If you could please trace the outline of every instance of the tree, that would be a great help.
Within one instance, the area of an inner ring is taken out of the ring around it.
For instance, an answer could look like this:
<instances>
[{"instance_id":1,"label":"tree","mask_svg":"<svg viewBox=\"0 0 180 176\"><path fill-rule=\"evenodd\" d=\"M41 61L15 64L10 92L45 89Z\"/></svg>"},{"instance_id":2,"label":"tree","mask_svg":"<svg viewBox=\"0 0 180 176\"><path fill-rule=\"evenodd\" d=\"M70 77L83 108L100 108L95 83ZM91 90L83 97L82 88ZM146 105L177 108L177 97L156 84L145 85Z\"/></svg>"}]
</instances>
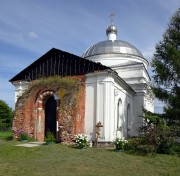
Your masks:
<instances>
[{"instance_id":1,"label":"tree","mask_svg":"<svg viewBox=\"0 0 180 176\"><path fill-rule=\"evenodd\" d=\"M12 126L12 122L13 112L11 108L2 100L0 100L0 130L5 130L11 127Z\"/></svg>"},{"instance_id":2,"label":"tree","mask_svg":"<svg viewBox=\"0 0 180 176\"><path fill-rule=\"evenodd\" d=\"M159 42L160 43L156 45L156 50L151 64L153 69L154 75L153 77L155 84L153 91L156 97L162 101L166 104L164 108L165 113L166 117L167 118L172 122L178 122L180 119L180 8L179 8L171 19L167 29L163 36L163 40Z\"/></svg>"}]
</instances>

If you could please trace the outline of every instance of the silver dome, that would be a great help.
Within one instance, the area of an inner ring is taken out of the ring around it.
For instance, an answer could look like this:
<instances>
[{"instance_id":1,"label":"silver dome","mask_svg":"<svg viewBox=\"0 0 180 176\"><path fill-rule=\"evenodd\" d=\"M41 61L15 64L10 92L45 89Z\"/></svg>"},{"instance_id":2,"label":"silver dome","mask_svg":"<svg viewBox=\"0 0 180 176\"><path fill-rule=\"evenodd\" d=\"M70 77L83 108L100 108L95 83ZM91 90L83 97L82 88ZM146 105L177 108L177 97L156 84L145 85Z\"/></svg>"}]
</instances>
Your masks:
<instances>
[{"instance_id":1,"label":"silver dome","mask_svg":"<svg viewBox=\"0 0 180 176\"><path fill-rule=\"evenodd\" d=\"M118 54L131 55L140 57L144 58L142 54L136 47L129 43L124 41L118 40L113 41L109 40L107 40L98 43L90 47L83 53L82 57L85 58L90 57L95 55L106 54Z\"/></svg>"},{"instance_id":2,"label":"silver dome","mask_svg":"<svg viewBox=\"0 0 180 176\"><path fill-rule=\"evenodd\" d=\"M106 33L108 36L109 33L113 33L117 34L117 27L116 29L115 25L111 25L106 29Z\"/></svg>"}]
</instances>

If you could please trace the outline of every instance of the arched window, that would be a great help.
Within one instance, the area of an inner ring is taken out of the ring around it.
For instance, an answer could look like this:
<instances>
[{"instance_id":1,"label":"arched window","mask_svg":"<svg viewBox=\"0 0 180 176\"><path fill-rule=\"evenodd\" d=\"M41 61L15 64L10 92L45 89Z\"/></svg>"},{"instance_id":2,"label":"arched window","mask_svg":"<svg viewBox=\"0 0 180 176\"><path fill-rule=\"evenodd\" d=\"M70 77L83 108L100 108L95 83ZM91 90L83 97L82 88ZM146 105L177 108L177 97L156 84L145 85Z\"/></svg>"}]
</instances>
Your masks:
<instances>
[{"instance_id":1,"label":"arched window","mask_svg":"<svg viewBox=\"0 0 180 176\"><path fill-rule=\"evenodd\" d=\"M121 99L118 100L117 109L117 130L119 130L121 126L122 121L122 117L123 113L122 103Z\"/></svg>"},{"instance_id":2,"label":"arched window","mask_svg":"<svg viewBox=\"0 0 180 176\"><path fill-rule=\"evenodd\" d=\"M130 136L131 120L131 113L130 104L128 104L127 109L127 119L126 123L127 131L127 136Z\"/></svg>"}]
</instances>

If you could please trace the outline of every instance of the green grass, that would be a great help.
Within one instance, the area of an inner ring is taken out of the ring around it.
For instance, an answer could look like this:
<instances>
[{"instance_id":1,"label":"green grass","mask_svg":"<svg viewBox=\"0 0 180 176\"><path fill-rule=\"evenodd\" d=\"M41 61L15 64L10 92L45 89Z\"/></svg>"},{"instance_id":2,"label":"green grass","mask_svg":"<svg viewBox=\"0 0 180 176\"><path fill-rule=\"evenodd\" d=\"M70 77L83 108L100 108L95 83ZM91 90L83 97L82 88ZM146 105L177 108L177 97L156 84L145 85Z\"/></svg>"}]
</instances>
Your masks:
<instances>
[{"instance_id":1,"label":"green grass","mask_svg":"<svg viewBox=\"0 0 180 176\"><path fill-rule=\"evenodd\" d=\"M0 140L0 176L44 176L48 175L53 176L107 176L137 176L169 176L173 176L180 175L180 158L176 156L164 155L146 156L142 156L132 155L120 152L116 152L112 149L92 148L88 148L84 150L81 150L64 145L60 144L45 145L37 147L32 148L18 147L14 145L21 143L17 141L10 141Z\"/></svg>"},{"instance_id":2,"label":"green grass","mask_svg":"<svg viewBox=\"0 0 180 176\"><path fill-rule=\"evenodd\" d=\"M12 131L0 131L0 139L7 140L12 140Z\"/></svg>"}]
</instances>

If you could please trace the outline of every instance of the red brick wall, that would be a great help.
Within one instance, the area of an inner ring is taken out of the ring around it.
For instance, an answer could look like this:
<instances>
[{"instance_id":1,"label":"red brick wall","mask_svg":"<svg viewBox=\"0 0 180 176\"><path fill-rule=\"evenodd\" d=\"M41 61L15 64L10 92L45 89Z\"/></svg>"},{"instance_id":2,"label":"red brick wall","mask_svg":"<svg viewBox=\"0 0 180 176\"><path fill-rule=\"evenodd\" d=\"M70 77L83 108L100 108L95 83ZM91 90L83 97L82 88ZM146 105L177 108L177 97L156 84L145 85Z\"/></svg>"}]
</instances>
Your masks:
<instances>
[{"instance_id":1,"label":"red brick wall","mask_svg":"<svg viewBox=\"0 0 180 176\"><path fill-rule=\"evenodd\" d=\"M13 123L13 127L14 137L17 131L22 129L26 131L29 135L30 136L38 140L39 141L44 141L45 135L44 137L45 119L45 108L44 106L47 99L54 94L55 90L52 88L51 90L41 86L29 94L29 97L24 97L21 101L17 101ZM64 142L69 142L73 140L75 134L84 132L84 125L85 105L85 77L83 76L77 76L72 78L79 80L82 84L80 89L76 96L76 106L69 104L62 108L61 102L57 109L57 119L59 123L59 126L58 139Z\"/></svg>"}]
</instances>

